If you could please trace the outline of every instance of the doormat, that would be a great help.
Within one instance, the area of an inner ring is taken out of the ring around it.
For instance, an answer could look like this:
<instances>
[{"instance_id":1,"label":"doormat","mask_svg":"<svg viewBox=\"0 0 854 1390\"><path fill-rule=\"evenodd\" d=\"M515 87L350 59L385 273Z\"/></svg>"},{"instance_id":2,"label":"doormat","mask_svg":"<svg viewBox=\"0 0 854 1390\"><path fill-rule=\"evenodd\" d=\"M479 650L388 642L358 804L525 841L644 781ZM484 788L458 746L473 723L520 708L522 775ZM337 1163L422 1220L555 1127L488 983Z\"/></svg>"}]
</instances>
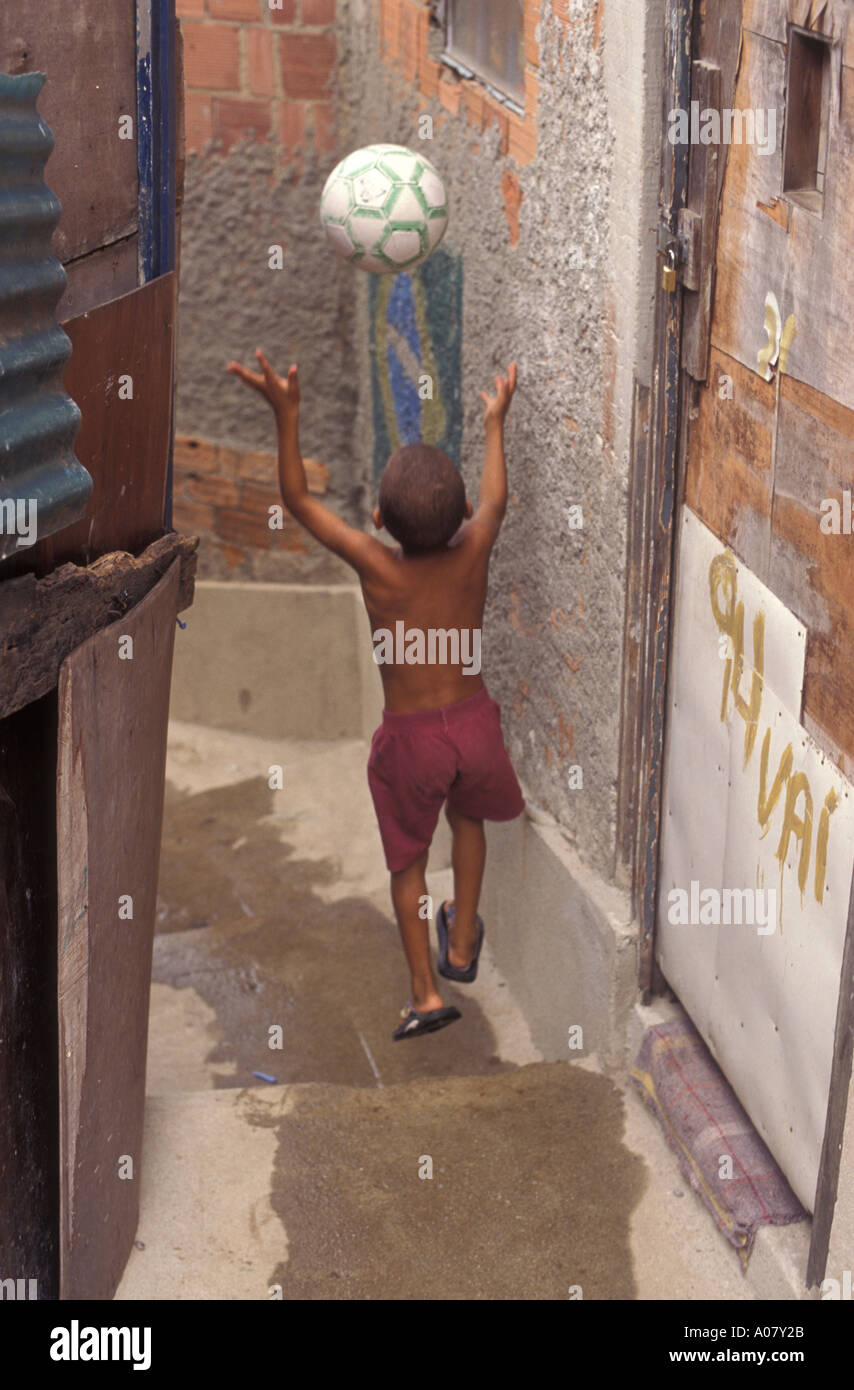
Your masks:
<instances>
[{"instance_id":1,"label":"doormat","mask_svg":"<svg viewBox=\"0 0 854 1390\"><path fill-rule=\"evenodd\" d=\"M758 1228L763 1224L786 1225L807 1218L807 1214L693 1025L685 1018L647 1028L630 1079L660 1123L669 1144L674 1149L683 1176L706 1205L723 1234L736 1249L745 1273Z\"/></svg>"}]
</instances>

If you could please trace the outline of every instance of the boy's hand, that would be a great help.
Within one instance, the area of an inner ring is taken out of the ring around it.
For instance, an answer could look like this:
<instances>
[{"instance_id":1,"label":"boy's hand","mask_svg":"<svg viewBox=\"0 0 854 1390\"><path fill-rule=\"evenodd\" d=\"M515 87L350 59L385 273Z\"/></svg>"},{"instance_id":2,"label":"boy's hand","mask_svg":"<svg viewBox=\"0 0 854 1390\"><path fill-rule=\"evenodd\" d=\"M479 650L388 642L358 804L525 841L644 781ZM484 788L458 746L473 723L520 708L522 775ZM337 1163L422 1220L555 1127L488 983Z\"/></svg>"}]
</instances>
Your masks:
<instances>
[{"instance_id":1,"label":"boy's hand","mask_svg":"<svg viewBox=\"0 0 854 1390\"><path fill-rule=\"evenodd\" d=\"M507 377L495 376L497 393L495 397L488 396L486 392L480 392L482 399L486 402L483 419L486 426L493 422L503 425L516 387L516 363L511 362Z\"/></svg>"},{"instance_id":2,"label":"boy's hand","mask_svg":"<svg viewBox=\"0 0 854 1390\"><path fill-rule=\"evenodd\" d=\"M260 374L246 369L234 360L227 365L227 371L235 375L247 385L258 391L266 398L278 417L286 418L298 416L300 396L298 377L298 370L295 364L290 367L287 378L281 378L273 370L259 347L255 355L262 369Z\"/></svg>"}]
</instances>

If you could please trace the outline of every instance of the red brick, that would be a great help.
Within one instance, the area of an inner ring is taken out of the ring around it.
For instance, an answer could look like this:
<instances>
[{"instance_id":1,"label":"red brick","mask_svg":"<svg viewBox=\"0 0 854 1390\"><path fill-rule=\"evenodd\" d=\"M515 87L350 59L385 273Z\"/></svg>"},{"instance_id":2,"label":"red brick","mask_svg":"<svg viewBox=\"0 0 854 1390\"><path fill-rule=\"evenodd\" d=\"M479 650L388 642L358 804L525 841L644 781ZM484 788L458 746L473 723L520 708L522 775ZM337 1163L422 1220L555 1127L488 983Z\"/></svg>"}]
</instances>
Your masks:
<instances>
[{"instance_id":1,"label":"red brick","mask_svg":"<svg viewBox=\"0 0 854 1390\"><path fill-rule=\"evenodd\" d=\"M381 32L384 55L391 60L398 59L400 43L400 0L381 0Z\"/></svg>"},{"instance_id":2,"label":"red brick","mask_svg":"<svg viewBox=\"0 0 854 1390\"><path fill-rule=\"evenodd\" d=\"M484 129L484 99L483 90L478 83L472 80L462 82L462 100L463 108L470 123L474 125L479 131Z\"/></svg>"},{"instance_id":3,"label":"red brick","mask_svg":"<svg viewBox=\"0 0 854 1390\"><path fill-rule=\"evenodd\" d=\"M263 519L265 524L269 524L270 515L269 511L270 507L283 505L280 491L277 482L270 483L255 479L245 479L241 484L241 509L251 516Z\"/></svg>"},{"instance_id":4,"label":"red brick","mask_svg":"<svg viewBox=\"0 0 854 1390\"><path fill-rule=\"evenodd\" d=\"M234 480L223 476L197 475L188 474L186 484L186 493L189 500L208 504L214 507L233 507L239 504L240 484Z\"/></svg>"},{"instance_id":5,"label":"red brick","mask_svg":"<svg viewBox=\"0 0 854 1390\"><path fill-rule=\"evenodd\" d=\"M274 8L272 4L267 0L268 7L274 23L279 24L285 24L289 25L294 23L296 19L296 0L281 0L281 7L277 6Z\"/></svg>"},{"instance_id":6,"label":"red brick","mask_svg":"<svg viewBox=\"0 0 854 1390\"><path fill-rule=\"evenodd\" d=\"M301 0L301 22L306 25L331 25L335 23L336 17L336 0Z\"/></svg>"},{"instance_id":7,"label":"red brick","mask_svg":"<svg viewBox=\"0 0 854 1390\"><path fill-rule=\"evenodd\" d=\"M454 115L458 114L461 100L461 85L459 81L441 76L439 83L439 99L442 105Z\"/></svg>"},{"instance_id":8,"label":"red brick","mask_svg":"<svg viewBox=\"0 0 854 1390\"><path fill-rule=\"evenodd\" d=\"M223 148L226 152L238 141L246 139L262 140L267 138L272 128L271 102L262 99L254 100L214 97L214 134L222 143Z\"/></svg>"},{"instance_id":9,"label":"red brick","mask_svg":"<svg viewBox=\"0 0 854 1390\"><path fill-rule=\"evenodd\" d=\"M179 18L199 18L204 16L205 12L205 0L176 0L176 12Z\"/></svg>"},{"instance_id":10,"label":"red brick","mask_svg":"<svg viewBox=\"0 0 854 1390\"><path fill-rule=\"evenodd\" d=\"M191 22L183 24L185 81L189 88L223 90L238 90L240 85L239 66L239 30L235 27L222 24Z\"/></svg>"},{"instance_id":11,"label":"red brick","mask_svg":"<svg viewBox=\"0 0 854 1390\"><path fill-rule=\"evenodd\" d=\"M529 119L523 122L511 114L509 118L509 153L520 166L526 165L532 161L536 155L537 142L536 127L534 121Z\"/></svg>"},{"instance_id":12,"label":"red brick","mask_svg":"<svg viewBox=\"0 0 854 1390\"><path fill-rule=\"evenodd\" d=\"M212 101L209 95L199 92L186 91L185 96L185 144L187 153L201 153L213 137Z\"/></svg>"},{"instance_id":13,"label":"red brick","mask_svg":"<svg viewBox=\"0 0 854 1390\"><path fill-rule=\"evenodd\" d=\"M240 21L260 21L263 16L263 10L267 8L263 0L208 0L208 11L212 18L217 19Z\"/></svg>"},{"instance_id":14,"label":"red brick","mask_svg":"<svg viewBox=\"0 0 854 1390\"><path fill-rule=\"evenodd\" d=\"M540 60L539 45L535 36L535 32L541 17L541 7L540 0L527 0L524 9L524 50L525 62L537 66Z\"/></svg>"},{"instance_id":15,"label":"red brick","mask_svg":"<svg viewBox=\"0 0 854 1390\"><path fill-rule=\"evenodd\" d=\"M199 439L194 436L176 435L174 440L173 459L173 467L176 476L192 472L218 472L220 465L220 450L218 446L208 441Z\"/></svg>"},{"instance_id":16,"label":"red brick","mask_svg":"<svg viewBox=\"0 0 854 1390\"><path fill-rule=\"evenodd\" d=\"M315 103L312 107L314 142L316 151L320 153L334 153L337 145L335 130L335 109L331 103Z\"/></svg>"},{"instance_id":17,"label":"red brick","mask_svg":"<svg viewBox=\"0 0 854 1390\"><path fill-rule=\"evenodd\" d=\"M270 531L273 549L295 553L308 553L309 547L319 543L307 540L307 534L299 525L286 519L282 530L274 529Z\"/></svg>"},{"instance_id":18,"label":"red brick","mask_svg":"<svg viewBox=\"0 0 854 1390\"><path fill-rule=\"evenodd\" d=\"M536 73L527 67L524 76L526 117L536 116L539 99L539 79Z\"/></svg>"},{"instance_id":19,"label":"red brick","mask_svg":"<svg viewBox=\"0 0 854 1390\"><path fill-rule=\"evenodd\" d=\"M215 523L215 510L212 506L195 503L175 495L173 499L172 521L174 529L181 531L212 531Z\"/></svg>"},{"instance_id":20,"label":"red brick","mask_svg":"<svg viewBox=\"0 0 854 1390\"><path fill-rule=\"evenodd\" d=\"M279 138L282 149L290 152L305 144L305 109L302 103L294 101L281 102L279 113Z\"/></svg>"},{"instance_id":21,"label":"red brick","mask_svg":"<svg viewBox=\"0 0 854 1390\"><path fill-rule=\"evenodd\" d=\"M218 536L227 541L243 546L268 549L272 547L272 534L266 523L239 511L231 510L222 510L217 515L215 529Z\"/></svg>"},{"instance_id":22,"label":"red brick","mask_svg":"<svg viewBox=\"0 0 854 1390\"><path fill-rule=\"evenodd\" d=\"M400 53L402 61L403 76L407 82L412 83L416 77L418 62L418 34L419 12L411 0L401 0L400 23Z\"/></svg>"},{"instance_id":23,"label":"red brick","mask_svg":"<svg viewBox=\"0 0 854 1390\"><path fill-rule=\"evenodd\" d=\"M253 27L246 30L248 66L248 82L250 91L253 95L270 96L275 95L274 58L274 41L276 37L270 29L257 27Z\"/></svg>"},{"instance_id":24,"label":"red brick","mask_svg":"<svg viewBox=\"0 0 854 1390\"><path fill-rule=\"evenodd\" d=\"M303 35L289 34L283 36L281 42L281 67L284 89L287 96L314 99L328 97L336 56L336 46L334 35Z\"/></svg>"},{"instance_id":25,"label":"red brick","mask_svg":"<svg viewBox=\"0 0 854 1390\"><path fill-rule=\"evenodd\" d=\"M243 548L236 546L223 543L218 546L219 553L224 557L226 564L226 568L230 573L246 562L247 558L246 552Z\"/></svg>"},{"instance_id":26,"label":"red brick","mask_svg":"<svg viewBox=\"0 0 854 1390\"><path fill-rule=\"evenodd\" d=\"M502 191L504 199L506 217L509 230L509 243L511 247L517 246L519 241L519 212L522 200L524 196L517 177L506 168L502 180Z\"/></svg>"},{"instance_id":27,"label":"red brick","mask_svg":"<svg viewBox=\"0 0 854 1390\"><path fill-rule=\"evenodd\" d=\"M230 475L255 479L263 481L276 478L277 463L276 456L266 451L246 451L248 452L233 455L236 461L228 470Z\"/></svg>"}]
</instances>

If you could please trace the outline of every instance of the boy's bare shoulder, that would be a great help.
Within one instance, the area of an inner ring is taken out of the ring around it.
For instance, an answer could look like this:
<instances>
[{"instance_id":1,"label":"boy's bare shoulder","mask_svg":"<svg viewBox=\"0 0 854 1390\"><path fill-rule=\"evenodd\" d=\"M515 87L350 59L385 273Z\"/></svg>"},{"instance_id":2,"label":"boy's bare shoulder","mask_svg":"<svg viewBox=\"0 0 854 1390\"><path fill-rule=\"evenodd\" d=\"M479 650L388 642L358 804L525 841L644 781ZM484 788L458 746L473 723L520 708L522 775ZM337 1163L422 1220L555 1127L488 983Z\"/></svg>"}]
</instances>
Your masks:
<instances>
[{"instance_id":1,"label":"boy's bare shoulder","mask_svg":"<svg viewBox=\"0 0 854 1390\"><path fill-rule=\"evenodd\" d=\"M488 558L501 525L501 519L493 516L489 509L480 507L470 519L463 523L452 544L454 546L465 546L470 553L484 553Z\"/></svg>"}]
</instances>

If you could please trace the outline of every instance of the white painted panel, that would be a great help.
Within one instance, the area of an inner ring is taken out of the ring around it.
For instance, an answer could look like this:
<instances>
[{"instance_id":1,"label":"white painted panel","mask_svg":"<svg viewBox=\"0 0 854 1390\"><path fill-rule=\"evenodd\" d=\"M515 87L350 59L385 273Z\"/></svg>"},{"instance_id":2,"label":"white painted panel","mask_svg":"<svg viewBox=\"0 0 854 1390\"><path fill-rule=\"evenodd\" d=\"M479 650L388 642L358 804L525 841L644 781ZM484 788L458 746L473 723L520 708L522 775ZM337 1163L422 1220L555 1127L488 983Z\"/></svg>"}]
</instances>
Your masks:
<instances>
[{"instance_id":1,"label":"white painted panel","mask_svg":"<svg viewBox=\"0 0 854 1390\"><path fill-rule=\"evenodd\" d=\"M854 864L854 790L800 725L806 633L795 617L747 570L731 557L688 509L682 516L665 779L657 953L663 970L803 1203L812 1210L829 1088L833 1038L849 892ZM764 620L764 675L753 746L745 763L746 719L736 710L731 687L721 719L724 670L720 628L712 607L709 574L716 562L734 578L734 602L744 601L745 668L739 691L745 700L751 688L754 617L761 612ZM675 909L674 888L690 893L694 881L695 905L703 890L761 890L751 908L772 912L765 931L744 923L678 925L668 917ZM808 870L802 894L799 886L800 842L794 833L781 842L790 778L807 778L790 808L801 824L808 792L812 799ZM787 748L791 748L791 768L763 830L759 820L761 753L769 729L766 799ZM826 867L817 895L816 864L822 808L829 793L836 798L835 809L825 815L827 834Z\"/></svg>"}]
</instances>

